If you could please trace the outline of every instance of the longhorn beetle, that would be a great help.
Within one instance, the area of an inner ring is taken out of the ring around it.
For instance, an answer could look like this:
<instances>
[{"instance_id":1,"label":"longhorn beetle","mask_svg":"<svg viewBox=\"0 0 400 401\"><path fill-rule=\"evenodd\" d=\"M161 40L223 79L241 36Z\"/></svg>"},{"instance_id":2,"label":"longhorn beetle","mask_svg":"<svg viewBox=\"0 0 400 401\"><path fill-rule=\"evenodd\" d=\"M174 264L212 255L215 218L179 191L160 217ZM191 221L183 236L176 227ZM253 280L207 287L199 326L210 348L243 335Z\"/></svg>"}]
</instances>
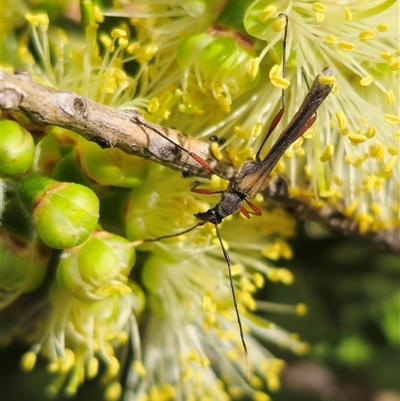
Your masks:
<instances>
[{"instance_id":1,"label":"longhorn beetle","mask_svg":"<svg viewBox=\"0 0 400 401\"><path fill-rule=\"evenodd\" d=\"M152 239L145 242L156 241L181 235L189 232L207 223L214 224L216 232L228 269L231 290L241 339L247 363L247 376L249 377L250 371L248 357L248 353L236 299L231 271L231 263L229 255L223 243L218 226L225 217L239 211L248 219L251 213L260 216L261 212L258 207L249 201L259 192L270 173L289 146L304 134L314 123L317 117L317 110L329 94L332 88L332 84L321 84L319 80L321 75L334 76L333 68L328 66L317 76L297 112L274 144L265 158L261 159L260 155L265 143L280 121L284 113L285 101L284 89L282 90L281 101L281 108L274 118L258 151L254 160L246 161L237 175L229 179L230 183L229 189L224 191L216 191L197 187L197 183L190 191L206 195L221 193L221 199L214 207L205 212L200 212L194 215L199 220L197 224L181 232ZM173 141L158 129L146 122L141 116L131 119L137 124L152 130L190 156L208 171L221 177L207 161ZM283 42L283 48L282 75L285 76L286 49L288 22L287 14L279 14L286 18L286 23ZM243 201L247 203L253 211L249 212L243 205Z\"/></svg>"}]
</instances>

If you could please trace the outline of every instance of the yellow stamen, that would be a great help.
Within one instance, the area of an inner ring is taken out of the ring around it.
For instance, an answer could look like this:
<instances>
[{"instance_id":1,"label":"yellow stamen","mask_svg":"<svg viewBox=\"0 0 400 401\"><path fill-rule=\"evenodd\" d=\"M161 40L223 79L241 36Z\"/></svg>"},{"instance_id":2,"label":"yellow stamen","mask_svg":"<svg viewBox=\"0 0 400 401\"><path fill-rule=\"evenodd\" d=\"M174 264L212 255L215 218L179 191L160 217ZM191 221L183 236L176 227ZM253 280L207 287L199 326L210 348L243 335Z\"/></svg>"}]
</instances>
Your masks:
<instances>
[{"instance_id":1,"label":"yellow stamen","mask_svg":"<svg viewBox=\"0 0 400 401\"><path fill-rule=\"evenodd\" d=\"M312 7L315 12L324 13L327 9L327 7L323 4L318 2L313 4L313 7Z\"/></svg>"},{"instance_id":2,"label":"yellow stamen","mask_svg":"<svg viewBox=\"0 0 400 401\"><path fill-rule=\"evenodd\" d=\"M336 78L333 76L320 75L318 81L319 79L319 83L323 85L330 85L335 83L336 82Z\"/></svg>"},{"instance_id":3,"label":"yellow stamen","mask_svg":"<svg viewBox=\"0 0 400 401\"><path fill-rule=\"evenodd\" d=\"M387 114L384 114L384 120L388 123L394 125L400 123L400 119L399 116Z\"/></svg>"},{"instance_id":4,"label":"yellow stamen","mask_svg":"<svg viewBox=\"0 0 400 401\"><path fill-rule=\"evenodd\" d=\"M111 33L111 37L114 38L124 38L126 36L126 32L121 29L114 29Z\"/></svg>"},{"instance_id":5,"label":"yellow stamen","mask_svg":"<svg viewBox=\"0 0 400 401\"><path fill-rule=\"evenodd\" d=\"M337 40L333 35L329 34L325 36L324 40L327 44L331 45L335 45L339 42Z\"/></svg>"},{"instance_id":6,"label":"yellow stamen","mask_svg":"<svg viewBox=\"0 0 400 401\"><path fill-rule=\"evenodd\" d=\"M290 85L290 81L282 77L277 76L272 79L271 78L271 83L276 87L282 89L287 89Z\"/></svg>"},{"instance_id":7,"label":"yellow stamen","mask_svg":"<svg viewBox=\"0 0 400 401\"><path fill-rule=\"evenodd\" d=\"M350 133L348 136L349 140L354 144L362 143L366 141L367 139L367 137L361 134L355 133Z\"/></svg>"},{"instance_id":8,"label":"yellow stamen","mask_svg":"<svg viewBox=\"0 0 400 401\"><path fill-rule=\"evenodd\" d=\"M334 145L332 144L328 144L324 150L320 157L320 161L322 162L326 162L327 161L332 157L334 150Z\"/></svg>"},{"instance_id":9,"label":"yellow stamen","mask_svg":"<svg viewBox=\"0 0 400 401\"><path fill-rule=\"evenodd\" d=\"M277 9L277 7L273 5L270 5L268 6L262 10L258 17L260 22L263 23L267 21L268 19L272 17L272 15L276 13Z\"/></svg>"},{"instance_id":10,"label":"yellow stamen","mask_svg":"<svg viewBox=\"0 0 400 401\"><path fill-rule=\"evenodd\" d=\"M344 9L345 15L345 17L347 21L351 21L352 19L352 15L351 11L349 7L345 7Z\"/></svg>"},{"instance_id":11,"label":"yellow stamen","mask_svg":"<svg viewBox=\"0 0 400 401\"><path fill-rule=\"evenodd\" d=\"M386 32L388 29L388 24L386 23L381 23L377 25L376 28L379 32Z\"/></svg>"},{"instance_id":12,"label":"yellow stamen","mask_svg":"<svg viewBox=\"0 0 400 401\"><path fill-rule=\"evenodd\" d=\"M344 51L353 51L356 47L354 43L346 41L340 41L338 45L339 49L340 49Z\"/></svg>"},{"instance_id":13,"label":"yellow stamen","mask_svg":"<svg viewBox=\"0 0 400 401\"><path fill-rule=\"evenodd\" d=\"M219 146L218 143L214 142L210 145L210 148L213 155L217 160L221 160L223 159L223 155L222 154Z\"/></svg>"},{"instance_id":14,"label":"yellow stamen","mask_svg":"<svg viewBox=\"0 0 400 401\"><path fill-rule=\"evenodd\" d=\"M340 110L341 111L336 112L336 116L338 124L339 129L341 130L345 128L347 123L345 114Z\"/></svg>"},{"instance_id":15,"label":"yellow stamen","mask_svg":"<svg viewBox=\"0 0 400 401\"><path fill-rule=\"evenodd\" d=\"M222 97L218 99L217 98L217 103L219 104L221 108L225 113L229 113L230 111L230 104L227 99L228 98Z\"/></svg>"},{"instance_id":16,"label":"yellow stamen","mask_svg":"<svg viewBox=\"0 0 400 401\"><path fill-rule=\"evenodd\" d=\"M31 351L28 351L22 356L20 364L22 370L26 372L27 372L31 371L34 367L36 363L37 359L37 354Z\"/></svg>"},{"instance_id":17,"label":"yellow stamen","mask_svg":"<svg viewBox=\"0 0 400 401\"><path fill-rule=\"evenodd\" d=\"M374 32L371 30L365 30L367 31L362 31L359 35L360 40L364 41L371 40L375 38L375 32Z\"/></svg>"},{"instance_id":18,"label":"yellow stamen","mask_svg":"<svg viewBox=\"0 0 400 401\"><path fill-rule=\"evenodd\" d=\"M386 91L385 95L387 103L390 105L394 104L396 99L395 98L394 92L391 88L390 90Z\"/></svg>"},{"instance_id":19,"label":"yellow stamen","mask_svg":"<svg viewBox=\"0 0 400 401\"><path fill-rule=\"evenodd\" d=\"M369 86L373 81L373 77L370 75L368 75L364 77L359 81L359 84L362 86Z\"/></svg>"}]
</instances>

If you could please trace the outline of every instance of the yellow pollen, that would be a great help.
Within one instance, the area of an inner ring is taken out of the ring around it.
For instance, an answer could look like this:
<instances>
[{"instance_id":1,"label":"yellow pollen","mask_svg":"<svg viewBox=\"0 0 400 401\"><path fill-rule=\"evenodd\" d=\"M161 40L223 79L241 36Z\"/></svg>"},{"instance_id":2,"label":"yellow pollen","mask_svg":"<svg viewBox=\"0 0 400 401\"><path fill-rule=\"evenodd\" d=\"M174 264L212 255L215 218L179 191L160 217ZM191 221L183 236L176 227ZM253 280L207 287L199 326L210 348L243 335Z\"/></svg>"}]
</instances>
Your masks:
<instances>
[{"instance_id":1,"label":"yellow pollen","mask_svg":"<svg viewBox=\"0 0 400 401\"><path fill-rule=\"evenodd\" d=\"M386 23L381 23L377 25L376 28L379 32L386 32L388 29L388 24Z\"/></svg>"},{"instance_id":2,"label":"yellow pollen","mask_svg":"<svg viewBox=\"0 0 400 401\"><path fill-rule=\"evenodd\" d=\"M340 49L344 51L353 51L356 47L354 43L346 41L340 41L338 45L339 49Z\"/></svg>"},{"instance_id":3,"label":"yellow pollen","mask_svg":"<svg viewBox=\"0 0 400 401\"><path fill-rule=\"evenodd\" d=\"M359 39L363 41L371 40L375 38L375 32L374 32L371 30L365 30L367 31L362 31L359 35Z\"/></svg>"},{"instance_id":4,"label":"yellow pollen","mask_svg":"<svg viewBox=\"0 0 400 401\"><path fill-rule=\"evenodd\" d=\"M289 87L290 83L290 81L282 77L277 76L272 79L271 78L271 83L276 87L282 89L286 89Z\"/></svg>"},{"instance_id":5,"label":"yellow pollen","mask_svg":"<svg viewBox=\"0 0 400 401\"><path fill-rule=\"evenodd\" d=\"M323 85L330 85L335 83L336 82L336 78L334 76L330 76L320 75L319 78L319 83Z\"/></svg>"},{"instance_id":6,"label":"yellow pollen","mask_svg":"<svg viewBox=\"0 0 400 401\"><path fill-rule=\"evenodd\" d=\"M216 100L218 104L219 104L221 108L225 113L229 113L230 111L230 104L227 98L226 97L222 97L217 99Z\"/></svg>"},{"instance_id":7,"label":"yellow pollen","mask_svg":"<svg viewBox=\"0 0 400 401\"><path fill-rule=\"evenodd\" d=\"M334 152L334 145L332 144L328 144L324 150L320 157L320 161L323 162L325 162L329 160L332 156Z\"/></svg>"},{"instance_id":8,"label":"yellow pollen","mask_svg":"<svg viewBox=\"0 0 400 401\"><path fill-rule=\"evenodd\" d=\"M37 357L36 353L35 353L32 351L28 351L22 356L21 360L20 365L23 371L27 372L31 371L34 367L36 363Z\"/></svg>"},{"instance_id":9,"label":"yellow pollen","mask_svg":"<svg viewBox=\"0 0 400 401\"><path fill-rule=\"evenodd\" d=\"M268 19L272 17L272 15L276 13L277 9L277 7L273 5L269 5L261 11L258 18L261 23L263 23L267 21Z\"/></svg>"},{"instance_id":10,"label":"yellow pollen","mask_svg":"<svg viewBox=\"0 0 400 401\"><path fill-rule=\"evenodd\" d=\"M261 391L255 391L253 395L253 401L271 401L271 399L269 395Z\"/></svg>"},{"instance_id":11,"label":"yellow pollen","mask_svg":"<svg viewBox=\"0 0 400 401\"><path fill-rule=\"evenodd\" d=\"M303 316L307 314L308 313L308 309L306 305L304 303L300 303L296 305L296 314L300 316Z\"/></svg>"},{"instance_id":12,"label":"yellow pollen","mask_svg":"<svg viewBox=\"0 0 400 401\"><path fill-rule=\"evenodd\" d=\"M364 77L359 81L359 84L362 86L369 86L373 81L373 77L370 75L368 75Z\"/></svg>"},{"instance_id":13,"label":"yellow pollen","mask_svg":"<svg viewBox=\"0 0 400 401\"><path fill-rule=\"evenodd\" d=\"M126 32L124 30L118 29L114 29L111 33L111 37L114 38L124 38L126 36Z\"/></svg>"},{"instance_id":14,"label":"yellow pollen","mask_svg":"<svg viewBox=\"0 0 400 401\"><path fill-rule=\"evenodd\" d=\"M329 34L325 36L324 40L327 44L332 45L336 45L338 42L336 38L332 35Z\"/></svg>"},{"instance_id":15,"label":"yellow pollen","mask_svg":"<svg viewBox=\"0 0 400 401\"><path fill-rule=\"evenodd\" d=\"M345 207L344 212L345 215L349 216L353 215L358 206L359 201L358 200L358 199L353 200L350 204Z\"/></svg>"},{"instance_id":16,"label":"yellow pollen","mask_svg":"<svg viewBox=\"0 0 400 401\"><path fill-rule=\"evenodd\" d=\"M367 139L367 137L361 134L355 133L350 133L348 136L349 140L354 144L362 143L366 141Z\"/></svg>"},{"instance_id":17,"label":"yellow pollen","mask_svg":"<svg viewBox=\"0 0 400 401\"><path fill-rule=\"evenodd\" d=\"M400 64L399 60L397 60L394 58L393 57L389 63L389 68L394 71L400 69Z\"/></svg>"},{"instance_id":18,"label":"yellow pollen","mask_svg":"<svg viewBox=\"0 0 400 401\"><path fill-rule=\"evenodd\" d=\"M218 144L219 143L213 142L210 146L211 151L214 157L218 160L222 160L223 158L220 148Z\"/></svg>"},{"instance_id":19,"label":"yellow pollen","mask_svg":"<svg viewBox=\"0 0 400 401\"><path fill-rule=\"evenodd\" d=\"M400 121L400 120L399 116L388 114L384 114L384 117L383 115L385 122L386 122L393 125L398 124Z\"/></svg>"},{"instance_id":20,"label":"yellow pollen","mask_svg":"<svg viewBox=\"0 0 400 401\"><path fill-rule=\"evenodd\" d=\"M320 24L325 20L325 15L324 13L316 12L315 14L315 18L317 23Z\"/></svg>"},{"instance_id":21,"label":"yellow pollen","mask_svg":"<svg viewBox=\"0 0 400 401\"><path fill-rule=\"evenodd\" d=\"M347 123L345 114L341 111L337 111L339 112L336 112L336 116L338 124L339 129L341 130L345 128Z\"/></svg>"},{"instance_id":22,"label":"yellow pollen","mask_svg":"<svg viewBox=\"0 0 400 401\"><path fill-rule=\"evenodd\" d=\"M393 168L396 163L397 159L397 156L392 156L390 160L382 167L383 172L387 173L391 172Z\"/></svg>"},{"instance_id":23,"label":"yellow pollen","mask_svg":"<svg viewBox=\"0 0 400 401\"><path fill-rule=\"evenodd\" d=\"M370 126L367 130L365 134L367 138L372 138L376 135L377 131L377 128L374 126Z\"/></svg>"},{"instance_id":24,"label":"yellow pollen","mask_svg":"<svg viewBox=\"0 0 400 401\"><path fill-rule=\"evenodd\" d=\"M370 206L371 208L372 213L376 216L379 217L381 214L381 208L379 204L375 202L372 202Z\"/></svg>"},{"instance_id":25,"label":"yellow pollen","mask_svg":"<svg viewBox=\"0 0 400 401\"><path fill-rule=\"evenodd\" d=\"M257 138L260 134L262 129L262 123L259 122L255 124L254 125L251 130L251 135L253 138Z\"/></svg>"},{"instance_id":26,"label":"yellow pollen","mask_svg":"<svg viewBox=\"0 0 400 401\"><path fill-rule=\"evenodd\" d=\"M380 57L380 58L385 59L383 60L389 61L393 58L392 57L391 53L384 51L379 53Z\"/></svg>"},{"instance_id":27,"label":"yellow pollen","mask_svg":"<svg viewBox=\"0 0 400 401\"><path fill-rule=\"evenodd\" d=\"M394 92L391 88L390 90L386 91L385 95L387 103L390 105L394 104L396 99L395 98Z\"/></svg>"},{"instance_id":28,"label":"yellow pollen","mask_svg":"<svg viewBox=\"0 0 400 401\"><path fill-rule=\"evenodd\" d=\"M274 32L278 32L282 31L285 27L286 26L286 22L285 19L281 18L279 18L273 23L271 27Z\"/></svg>"},{"instance_id":29,"label":"yellow pollen","mask_svg":"<svg viewBox=\"0 0 400 401\"><path fill-rule=\"evenodd\" d=\"M239 138L245 141L249 139L250 134L242 128L239 126L235 126L234 129L234 134Z\"/></svg>"},{"instance_id":30,"label":"yellow pollen","mask_svg":"<svg viewBox=\"0 0 400 401\"><path fill-rule=\"evenodd\" d=\"M313 7L312 7L315 12L324 13L327 9L327 7L323 4L318 2L313 4Z\"/></svg>"},{"instance_id":31,"label":"yellow pollen","mask_svg":"<svg viewBox=\"0 0 400 401\"><path fill-rule=\"evenodd\" d=\"M160 108L160 104L157 97L153 97L153 99L151 99L147 107L147 111L150 113L155 113Z\"/></svg>"},{"instance_id":32,"label":"yellow pollen","mask_svg":"<svg viewBox=\"0 0 400 401\"><path fill-rule=\"evenodd\" d=\"M259 67L260 61L258 57L256 57L251 60L248 66L247 73L251 78L255 78L257 75L259 71Z\"/></svg>"},{"instance_id":33,"label":"yellow pollen","mask_svg":"<svg viewBox=\"0 0 400 401\"><path fill-rule=\"evenodd\" d=\"M352 19L352 15L351 11L349 7L345 7L344 9L345 15L345 17L347 21L351 21Z\"/></svg>"}]
</instances>

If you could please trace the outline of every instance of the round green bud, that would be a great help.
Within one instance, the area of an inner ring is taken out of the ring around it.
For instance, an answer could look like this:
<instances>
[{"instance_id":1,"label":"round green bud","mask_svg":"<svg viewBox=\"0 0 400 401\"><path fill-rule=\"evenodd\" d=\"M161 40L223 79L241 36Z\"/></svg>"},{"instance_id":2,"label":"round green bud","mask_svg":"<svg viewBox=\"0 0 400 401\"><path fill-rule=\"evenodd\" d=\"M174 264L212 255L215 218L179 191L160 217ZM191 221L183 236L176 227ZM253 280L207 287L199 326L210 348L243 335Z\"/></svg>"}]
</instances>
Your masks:
<instances>
[{"instance_id":1,"label":"round green bud","mask_svg":"<svg viewBox=\"0 0 400 401\"><path fill-rule=\"evenodd\" d=\"M57 282L79 299L85 302L102 299L117 293L130 293L131 289L126 284L129 273L135 261L135 250L125 238L102 231L94 233L83 245L64 251L61 256L59 264L57 268Z\"/></svg>"},{"instance_id":2,"label":"round green bud","mask_svg":"<svg viewBox=\"0 0 400 401\"><path fill-rule=\"evenodd\" d=\"M84 242L94 230L98 222L99 214L99 201L95 193L90 189L82 185L73 183L60 183L43 176L31 176L24 180L20 188L21 198L32 214L34 223L39 236L45 244L53 248L58 249L68 248L76 246Z\"/></svg>"},{"instance_id":3,"label":"round green bud","mask_svg":"<svg viewBox=\"0 0 400 401\"><path fill-rule=\"evenodd\" d=\"M16 122L9 120L0 120L0 127L1 138L0 145L0 175L16 175L25 173L29 168L33 160L35 147L32 135L24 128Z\"/></svg>"},{"instance_id":4,"label":"round green bud","mask_svg":"<svg viewBox=\"0 0 400 401\"><path fill-rule=\"evenodd\" d=\"M7 291L17 290L20 292L27 292L32 291L38 287L43 282L47 268L51 255L51 250L41 243L36 241L28 241L22 240L2 231L0 234L0 273L1 279L0 284L1 288Z\"/></svg>"}]
</instances>

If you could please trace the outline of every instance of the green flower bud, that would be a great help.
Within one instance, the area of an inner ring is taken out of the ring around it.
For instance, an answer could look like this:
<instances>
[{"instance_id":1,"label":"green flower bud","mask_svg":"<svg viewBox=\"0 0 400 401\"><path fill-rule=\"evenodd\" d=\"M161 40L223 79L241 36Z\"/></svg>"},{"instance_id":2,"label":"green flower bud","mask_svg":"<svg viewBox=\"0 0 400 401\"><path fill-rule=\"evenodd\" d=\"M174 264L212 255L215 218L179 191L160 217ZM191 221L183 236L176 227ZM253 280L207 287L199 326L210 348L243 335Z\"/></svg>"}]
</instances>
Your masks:
<instances>
[{"instance_id":1,"label":"green flower bud","mask_svg":"<svg viewBox=\"0 0 400 401\"><path fill-rule=\"evenodd\" d=\"M76 297L82 301L86 302L106 298L115 294L126 294L132 291L126 284L128 275L135 261L135 250L125 238L102 231L96 233L83 244L77 247L64 251L61 256L59 264L57 268L57 280L59 284L68 290Z\"/></svg>"},{"instance_id":2,"label":"green flower bud","mask_svg":"<svg viewBox=\"0 0 400 401\"><path fill-rule=\"evenodd\" d=\"M5 293L15 291L19 293L32 291L38 287L43 281L51 254L51 250L41 243L34 241L27 241L19 239L1 230L0 235L0 273L1 279L0 283L1 289L6 290ZM10 298L4 302L9 303L12 299Z\"/></svg>"},{"instance_id":3,"label":"green flower bud","mask_svg":"<svg viewBox=\"0 0 400 401\"><path fill-rule=\"evenodd\" d=\"M83 171L91 180L101 185L108 186L110 185L131 188L135 187L141 183L140 177L143 173L145 163L142 159L125 153L119 149L115 148L103 149L98 145L92 142L81 140L76 152L76 156L80 163Z\"/></svg>"},{"instance_id":4,"label":"green flower bud","mask_svg":"<svg viewBox=\"0 0 400 401\"><path fill-rule=\"evenodd\" d=\"M25 173L29 168L33 159L35 147L32 135L24 128L16 122L9 120L0 120L0 127L1 138L0 145L0 175L16 175Z\"/></svg>"},{"instance_id":5,"label":"green flower bud","mask_svg":"<svg viewBox=\"0 0 400 401\"><path fill-rule=\"evenodd\" d=\"M32 214L34 223L39 236L45 244L53 248L58 249L68 248L76 246L82 243L88 238L95 228L97 224L99 215L99 202L97 197L92 190L80 184L68 183L61 183L44 176L32 176L25 179L22 184L20 190L20 196L25 205Z\"/></svg>"}]
</instances>

